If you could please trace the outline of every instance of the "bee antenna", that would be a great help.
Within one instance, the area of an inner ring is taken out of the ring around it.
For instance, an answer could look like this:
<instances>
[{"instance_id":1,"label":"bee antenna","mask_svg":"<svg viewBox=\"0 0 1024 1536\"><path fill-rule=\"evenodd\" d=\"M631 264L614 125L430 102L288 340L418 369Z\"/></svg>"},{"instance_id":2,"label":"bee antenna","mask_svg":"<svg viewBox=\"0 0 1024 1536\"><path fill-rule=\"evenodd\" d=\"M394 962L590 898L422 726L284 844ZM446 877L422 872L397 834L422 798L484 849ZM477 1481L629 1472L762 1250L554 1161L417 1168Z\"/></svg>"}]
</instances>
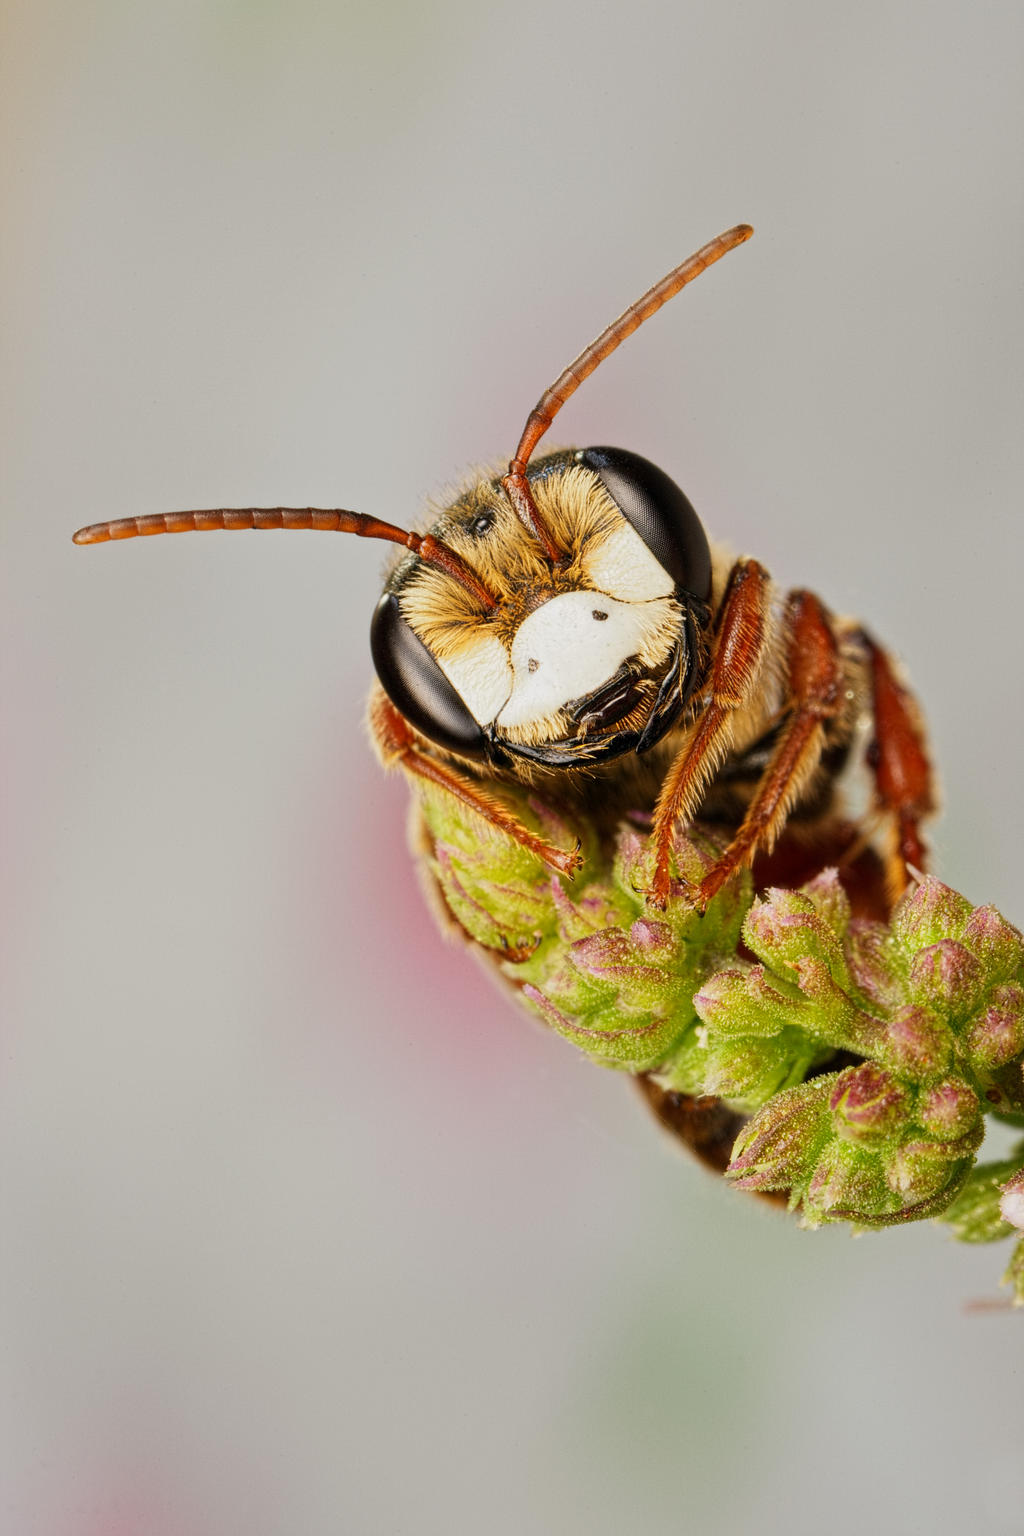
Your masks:
<instances>
[{"instance_id":1,"label":"bee antenna","mask_svg":"<svg viewBox=\"0 0 1024 1536\"><path fill-rule=\"evenodd\" d=\"M552 560L561 555L541 519L530 490L525 471L534 450L561 408L587 377L632 333L684 287L727 253L750 238L754 232L752 226L741 224L713 239L671 271L631 305L580 353L544 393L528 416L516 453L501 483L517 515L536 535Z\"/></svg>"},{"instance_id":2,"label":"bee antenna","mask_svg":"<svg viewBox=\"0 0 1024 1536\"><path fill-rule=\"evenodd\" d=\"M447 574L490 610L497 606L496 599L466 562L446 544L430 534L420 535L367 515L337 509L297 508L272 508L222 509L181 512L126 518L82 527L72 536L75 544L91 544L142 536L197 531L256 529L303 529L352 533L364 537L384 539L404 546L426 563Z\"/></svg>"}]
</instances>

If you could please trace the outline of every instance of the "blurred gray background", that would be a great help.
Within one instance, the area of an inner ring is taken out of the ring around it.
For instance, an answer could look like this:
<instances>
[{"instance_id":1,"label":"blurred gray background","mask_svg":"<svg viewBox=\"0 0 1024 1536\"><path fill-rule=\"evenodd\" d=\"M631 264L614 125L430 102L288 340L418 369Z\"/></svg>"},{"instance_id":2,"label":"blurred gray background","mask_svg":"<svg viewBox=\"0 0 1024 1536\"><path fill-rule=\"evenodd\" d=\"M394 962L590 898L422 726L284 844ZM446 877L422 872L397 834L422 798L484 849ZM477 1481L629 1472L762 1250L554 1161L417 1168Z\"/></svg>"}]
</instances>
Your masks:
<instances>
[{"instance_id":1,"label":"blurred gray background","mask_svg":"<svg viewBox=\"0 0 1024 1536\"><path fill-rule=\"evenodd\" d=\"M964 1305L995 1294L1004 1251L960 1249L931 1225L852 1241L843 1229L810 1234L712 1181L662 1140L631 1089L516 1013L465 953L437 938L404 849L406 788L377 772L362 725L381 550L343 538L224 536L77 550L69 535L80 522L187 507L281 503L351 507L405 522L472 463L509 456L534 398L586 341L649 283L722 228L749 219L758 234L647 327L566 407L555 438L631 446L681 481L714 534L870 623L907 663L929 716L947 809L935 835L937 870L970 896L1024 919L1021 684L1024 14L1019 4L632 3L332 4L303 0L7 0L2 45L4 884L0 1106L0 1531L58 1536L496 1532L948 1532L1024 1531L1021 1319Z\"/></svg>"}]
</instances>

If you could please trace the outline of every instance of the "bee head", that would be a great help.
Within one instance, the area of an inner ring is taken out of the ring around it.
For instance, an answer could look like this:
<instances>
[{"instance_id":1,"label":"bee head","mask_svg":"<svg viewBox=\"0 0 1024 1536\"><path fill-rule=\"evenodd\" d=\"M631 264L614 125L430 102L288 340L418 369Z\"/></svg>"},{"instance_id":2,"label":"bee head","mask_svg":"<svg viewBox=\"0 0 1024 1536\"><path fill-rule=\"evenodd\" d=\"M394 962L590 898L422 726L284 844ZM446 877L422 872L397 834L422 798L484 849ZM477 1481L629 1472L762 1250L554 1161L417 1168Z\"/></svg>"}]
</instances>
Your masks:
<instances>
[{"instance_id":1,"label":"bee head","mask_svg":"<svg viewBox=\"0 0 1024 1536\"><path fill-rule=\"evenodd\" d=\"M502 766L522 760L550 767L583 766L653 746L678 718L700 676L712 568L707 540L694 510L679 488L653 464L624 450L594 448L549 456L528 467L537 445L574 391L630 334L710 265L751 237L752 228L741 224L705 245L654 285L585 348L542 395L528 417L506 475L483 483L448 508L428 536L462 566L457 587L439 568L403 561L392 576L373 619L371 649L385 691L413 726L441 747ZM468 571L483 590L473 594Z\"/></svg>"},{"instance_id":2,"label":"bee head","mask_svg":"<svg viewBox=\"0 0 1024 1536\"><path fill-rule=\"evenodd\" d=\"M503 763L517 758L550 766L582 766L652 746L677 718L698 678L711 580L711 558L704 529L685 495L664 472L642 457L621 449L593 448L551 454L534 462L526 478L534 508L559 556L554 560L516 512L499 478L480 480L441 513L430 532L477 574L494 601L488 606L436 568L408 556L394 570L374 616L370 642L378 674L391 699L413 725L436 744L460 754Z\"/></svg>"}]
</instances>

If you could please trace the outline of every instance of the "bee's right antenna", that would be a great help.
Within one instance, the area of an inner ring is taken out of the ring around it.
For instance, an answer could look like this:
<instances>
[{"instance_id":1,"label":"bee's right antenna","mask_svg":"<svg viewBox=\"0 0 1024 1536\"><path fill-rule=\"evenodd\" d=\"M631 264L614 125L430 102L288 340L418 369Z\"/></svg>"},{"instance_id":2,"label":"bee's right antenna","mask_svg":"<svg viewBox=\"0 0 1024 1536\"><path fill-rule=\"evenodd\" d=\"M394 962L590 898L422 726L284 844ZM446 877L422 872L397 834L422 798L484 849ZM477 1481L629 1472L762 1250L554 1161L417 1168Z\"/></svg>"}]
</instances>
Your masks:
<instances>
[{"instance_id":1,"label":"bee's right antenna","mask_svg":"<svg viewBox=\"0 0 1024 1536\"><path fill-rule=\"evenodd\" d=\"M732 249L748 240L754 232L751 226L742 223L712 240L670 272L630 306L581 352L542 396L528 417L517 450L502 484L516 513L543 545L550 559L559 560L561 553L541 519L527 481L525 470L535 448L561 408L586 378L633 332L685 286Z\"/></svg>"}]
</instances>

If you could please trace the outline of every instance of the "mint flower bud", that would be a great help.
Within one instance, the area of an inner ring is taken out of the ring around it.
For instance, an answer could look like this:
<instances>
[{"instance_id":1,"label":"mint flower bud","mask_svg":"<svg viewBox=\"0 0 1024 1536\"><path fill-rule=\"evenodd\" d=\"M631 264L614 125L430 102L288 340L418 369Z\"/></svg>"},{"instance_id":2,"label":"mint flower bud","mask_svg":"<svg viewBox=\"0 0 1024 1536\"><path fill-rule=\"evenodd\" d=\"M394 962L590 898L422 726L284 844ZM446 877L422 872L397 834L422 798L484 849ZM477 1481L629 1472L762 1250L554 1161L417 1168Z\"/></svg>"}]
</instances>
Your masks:
<instances>
[{"instance_id":1,"label":"mint flower bud","mask_svg":"<svg viewBox=\"0 0 1024 1536\"><path fill-rule=\"evenodd\" d=\"M726 1175L737 1188L752 1190L799 1189L804 1185L822 1146L829 1136L828 1096L834 1079L826 1077L778 1092L753 1117L738 1137Z\"/></svg>"},{"instance_id":2,"label":"mint flower bud","mask_svg":"<svg viewBox=\"0 0 1024 1536\"><path fill-rule=\"evenodd\" d=\"M943 1142L921 1138L909 1140L898 1146L883 1158L886 1180L890 1188L901 1197L904 1205L933 1204L940 1195L952 1196L964 1181L973 1161L973 1155L982 1141L983 1128L979 1122L976 1128L954 1142Z\"/></svg>"},{"instance_id":3,"label":"mint flower bud","mask_svg":"<svg viewBox=\"0 0 1024 1536\"><path fill-rule=\"evenodd\" d=\"M850 902L836 869L830 868L824 870L802 887L803 894L811 900L815 910L841 942L845 936L849 927L851 916Z\"/></svg>"},{"instance_id":4,"label":"mint flower bud","mask_svg":"<svg viewBox=\"0 0 1024 1536\"><path fill-rule=\"evenodd\" d=\"M967 1134L980 1119L980 1103L977 1093L963 1079L948 1078L922 1091L918 1106L918 1117L924 1128L937 1138L944 1140L955 1140Z\"/></svg>"},{"instance_id":5,"label":"mint flower bud","mask_svg":"<svg viewBox=\"0 0 1024 1536\"><path fill-rule=\"evenodd\" d=\"M793 1074L794 1056L799 1062L801 1041L796 1032L788 1031L773 1040L748 1036L737 1039L727 1037L708 1049L704 1072L703 1092L734 1102L759 1104L776 1092ZM813 1058L813 1053L801 1062L801 1077Z\"/></svg>"},{"instance_id":6,"label":"mint flower bud","mask_svg":"<svg viewBox=\"0 0 1024 1536\"><path fill-rule=\"evenodd\" d=\"M1008 923L994 907L989 905L976 908L971 914L963 930L962 941L982 963L993 981L1005 980L1020 973L1024 965L1024 941L1019 930Z\"/></svg>"},{"instance_id":7,"label":"mint flower bud","mask_svg":"<svg viewBox=\"0 0 1024 1536\"><path fill-rule=\"evenodd\" d=\"M694 998L695 1011L704 1023L723 1035L749 1035L766 1037L778 1033L790 1021L793 1000L770 986L763 966L754 966L745 971L735 970L720 971L704 982Z\"/></svg>"},{"instance_id":8,"label":"mint flower bud","mask_svg":"<svg viewBox=\"0 0 1024 1536\"><path fill-rule=\"evenodd\" d=\"M657 1000L659 990L667 979L667 973L662 967L645 963L644 953L621 928L612 927L576 940L568 952L577 970L598 979L618 982L620 995L626 1000L641 1006Z\"/></svg>"},{"instance_id":9,"label":"mint flower bud","mask_svg":"<svg viewBox=\"0 0 1024 1536\"><path fill-rule=\"evenodd\" d=\"M796 980L794 964L812 958L821 962L830 975L838 974L845 978L847 973L838 935L818 912L811 897L801 892L772 889L764 901L755 901L743 925L743 936L746 943L765 964L783 976Z\"/></svg>"},{"instance_id":10,"label":"mint flower bud","mask_svg":"<svg viewBox=\"0 0 1024 1536\"><path fill-rule=\"evenodd\" d=\"M932 877L927 877L899 903L892 917L892 934L897 944L910 952L925 948L944 939L961 937L972 910L969 901Z\"/></svg>"},{"instance_id":11,"label":"mint flower bud","mask_svg":"<svg viewBox=\"0 0 1024 1536\"><path fill-rule=\"evenodd\" d=\"M878 1046L878 1055L887 1065L911 1079L924 1081L941 1076L947 1069L952 1057L953 1047L952 1032L941 1016L930 1008L915 1004L908 1004L898 1009L886 1025Z\"/></svg>"},{"instance_id":12,"label":"mint flower bud","mask_svg":"<svg viewBox=\"0 0 1024 1536\"><path fill-rule=\"evenodd\" d=\"M1024 1051L1024 990L1015 985L1004 985L994 989L990 995L990 1005L970 1022L965 1031L965 1044L974 1065L980 1070L1002 1067Z\"/></svg>"},{"instance_id":13,"label":"mint flower bud","mask_svg":"<svg viewBox=\"0 0 1024 1536\"><path fill-rule=\"evenodd\" d=\"M897 951L889 930L880 922L856 921L849 926L845 948L851 984L854 988L880 1016L885 1017L901 1005L904 997L904 982L901 968L893 964Z\"/></svg>"},{"instance_id":14,"label":"mint flower bud","mask_svg":"<svg viewBox=\"0 0 1024 1536\"><path fill-rule=\"evenodd\" d=\"M826 1219L843 1219L864 1225L874 1225L888 1216L896 1203L887 1187L877 1158L864 1149L836 1138L821 1153L804 1196L805 1219L813 1226Z\"/></svg>"},{"instance_id":15,"label":"mint flower bud","mask_svg":"<svg viewBox=\"0 0 1024 1536\"><path fill-rule=\"evenodd\" d=\"M978 1005L986 978L982 965L963 944L951 939L944 939L915 953L910 968L910 989L915 999L939 1009L945 1014L960 1019L966 1016Z\"/></svg>"},{"instance_id":16,"label":"mint flower bud","mask_svg":"<svg viewBox=\"0 0 1024 1536\"><path fill-rule=\"evenodd\" d=\"M867 1062L858 1067L847 1069L839 1074L831 1093L829 1103L835 1127L840 1137L852 1142L876 1143L885 1139L902 1123L907 1113L908 1097L906 1090L891 1073L873 1063Z\"/></svg>"}]
</instances>

